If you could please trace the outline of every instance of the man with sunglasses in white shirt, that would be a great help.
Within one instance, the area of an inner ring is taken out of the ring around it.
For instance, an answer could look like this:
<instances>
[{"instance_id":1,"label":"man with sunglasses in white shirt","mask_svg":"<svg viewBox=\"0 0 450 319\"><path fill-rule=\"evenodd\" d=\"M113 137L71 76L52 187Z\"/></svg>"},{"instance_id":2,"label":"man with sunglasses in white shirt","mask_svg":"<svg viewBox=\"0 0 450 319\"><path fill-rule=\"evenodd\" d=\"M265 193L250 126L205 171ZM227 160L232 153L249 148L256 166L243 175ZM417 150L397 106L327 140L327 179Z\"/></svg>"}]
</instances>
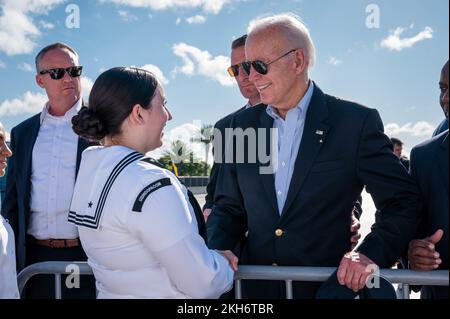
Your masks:
<instances>
[{"instance_id":1,"label":"man with sunglasses in white shirt","mask_svg":"<svg viewBox=\"0 0 450 319\"><path fill-rule=\"evenodd\" d=\"M2 214L10 221L15 233L17 246L16 250L18 271L34 263L48 261L85 261L86 257L80 244L77 228L67 222L71 199L82 151L89 146L88 142L78 137L72 130L72 117L76 115L82 106L81 89L81 80L82 68L79 64L79 57L74 49L63 43L55 43L44 48L36 55L36 83L47 92L48 101L43 107L42 112L22 122L11 131L11 148L13 152L10 162L6 193L2 208ZM39 275L32 278L26 286L25 298L54 298L54 275ZM95 298L94 281L81 275L80 287L67 287L63 276L62 285L62 298Z\"/></svg>"}]
</instances>

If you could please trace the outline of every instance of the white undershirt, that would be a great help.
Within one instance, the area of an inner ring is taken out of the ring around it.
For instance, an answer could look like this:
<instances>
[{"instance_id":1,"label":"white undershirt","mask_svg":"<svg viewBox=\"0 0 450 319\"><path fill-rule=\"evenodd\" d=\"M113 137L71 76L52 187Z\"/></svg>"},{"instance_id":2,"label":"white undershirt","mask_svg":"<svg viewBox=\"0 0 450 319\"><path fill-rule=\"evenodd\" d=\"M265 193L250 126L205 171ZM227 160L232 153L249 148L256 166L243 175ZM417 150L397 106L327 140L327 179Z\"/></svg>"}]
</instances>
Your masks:
<instances>
[{"instance_id":1,"label":"white undershirt","mask_svg":"<svg viewBox=\"0 0 450 319\"><path fill-rule=\"evenodd\" d=\"M78 112L82 105L81 98L64 116L54 116L49 113L47 104L41 114L41 124L37 139L33 149L32 160L31 185L31 198L30 207L31 211L29 227L27 233L38 239L71 239L78 238L78 232L76 227L67 221L72 196L75 183L78 136L73 132L71 120Z\"/></svg>"}]
</instances>

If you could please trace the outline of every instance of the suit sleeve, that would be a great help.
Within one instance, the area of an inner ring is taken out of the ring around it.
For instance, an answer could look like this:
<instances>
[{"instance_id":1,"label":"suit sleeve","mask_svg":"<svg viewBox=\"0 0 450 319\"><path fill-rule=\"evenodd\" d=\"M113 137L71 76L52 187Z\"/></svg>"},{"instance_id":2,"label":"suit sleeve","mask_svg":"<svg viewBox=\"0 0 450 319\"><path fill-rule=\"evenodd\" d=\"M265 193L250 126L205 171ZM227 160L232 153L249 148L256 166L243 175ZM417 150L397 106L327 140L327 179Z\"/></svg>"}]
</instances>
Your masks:
<instances>
[{"instance_id":1,"label":"suit sleeve","mask_svg":"<svg viewBox=\"0 0 450 319\"><path fill-rule=\"evenodd\" d=\"M10 147L13 154L11 158L8 161L8 172L5 197L3 200L1 212L4 218L8 220L17 238L18 228L18 203L16 183L16 157L15 146L16 142L15 135L15 130L13 129L11 133Z\"/></svg>"},{"instance_id":2,"label":"suit sleeve","mask_svg":"<svg viewBox=\"0 0 450 319\"><path fill-rule=\"evenodd\" d=\"M213 146L212 151L214 158L214 162L212 167L208 184L206 189L207 193L205 199L205 205L203 206L203 210L208 209L212 209L213 207L216 190L217 180L218 182L218 177L221 165L224 161L225 141L225 137L224 135L225 129L220 121L215 124L214 130L214 139L212 144ZM215 152L218 147L222 148L222 154L215 154ZM221 157L222 161L217 163L216 155ZM220 138L221 145L218 145L217 141L219 140ZM220 133L220 135L216 134Z\"/></svg>"},{"instance_id":3,"label":"suit sleeve","mask_svg":"<svg viewBox=\"0 0 450 319\"><path fill-rule=\"evenodd\" d=\"M207 221L208 245L211 249L230 250L234 249L247 230L247 215L243 204L243 200L236 174L236 161L232 161L235 163L223 163L220 168L216 185L216 192L212 212ZM234 147L232 140L226 140L227 147ZM233 119L230 127L235 127Z\"/></svg>"},{"instance_id":4,"label":"suit sleeve","mask_svg":"<svg viewBox=\"0 0 450 319\"><path fill-rule=\"evenodd\" d=\"M207 192L207 193L205 197L205 205L203 206L203 210L208 209L212 209L213 206L216 187L219 172L220 168L220 163L217 163L215 161L212 167L208 184L206 188Z\"/></svg>"},{"instance_id":5,"label":"suit sleeve","mask_svg":"<svg viewBox=\"0 0 450 319\"><path fill-rule=\"evenodd\" d=\"M418 188L420 193L423 194L423 189L421 189L421 185L419 181L420 178L417 171L418 154L417 149L413 149L411 153L409 169L409 173L415 182ZM425 238L425 237L430 235L431 234L426 235L426 212L423 206L422 208L420 218L420 223L417 231L413 239Z\"/></svg>"},{"instance_id":6,"label":"suit sleeve","mask_svg":"<svg viewBox=\"0 0 450 319\"><path fill-rule=\"evenodd\" d=\"M357 174L362 183L368 187L380 215L379 220L372 226L372 230L357 249L371 259L381 267L390 267L404 252L409 242L415 235L420 218L420 211L422 204L417 186L393 153L389 138L383 133L384 129L381 119L377 111L371 110L368 115L362 130L358 154Z\"/></svg>"}]
</instances>

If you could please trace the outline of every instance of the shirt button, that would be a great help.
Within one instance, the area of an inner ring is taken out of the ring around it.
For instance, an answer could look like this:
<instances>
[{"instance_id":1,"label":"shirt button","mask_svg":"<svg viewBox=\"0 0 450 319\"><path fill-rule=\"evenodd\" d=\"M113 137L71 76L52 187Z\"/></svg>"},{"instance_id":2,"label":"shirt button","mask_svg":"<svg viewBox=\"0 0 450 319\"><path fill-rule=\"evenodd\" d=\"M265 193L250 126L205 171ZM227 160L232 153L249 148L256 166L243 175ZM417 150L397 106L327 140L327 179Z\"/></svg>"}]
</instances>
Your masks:
<instances>
[{"instance_id":1,"label":"shirt button","mask_svg":"<svg viewBox=\"0 0 450 319\"><path fill-rule=\"evenodd\" d=\"M275 267L279 265L277 263L273 263L272 266L276 266Z\"/></svg>"},{"instance_id":2,"label":"shirt button","mask_svg":"<svg viewBox=\"0 0 450 319\"><path fill-rule=\"evenodd\" d=\"M279 229L278 228L275 232L275 234L277 237L281 237L283 234L284 233L283 230Z\"/></svg>"},{"instance_id":3,"label":"shirt button","mask_svg":"<svg viewBox=\"0 0 450 319\"><path fill-rule=\"evenodd\" d=\"M283 192L279 191L277 192L278 196L281 196L283 194L281 193Z\"/></svg>"},{"instance_id":4,"label":"shirt button","mask_svg":"<svg viewBox=\"0 0 450 319\"><path fill-rule=\"evenodd\" d=\"M282 166L285 167L286 165L286 163L284 162L282 162Z\"/></svg>"}]
</instances>

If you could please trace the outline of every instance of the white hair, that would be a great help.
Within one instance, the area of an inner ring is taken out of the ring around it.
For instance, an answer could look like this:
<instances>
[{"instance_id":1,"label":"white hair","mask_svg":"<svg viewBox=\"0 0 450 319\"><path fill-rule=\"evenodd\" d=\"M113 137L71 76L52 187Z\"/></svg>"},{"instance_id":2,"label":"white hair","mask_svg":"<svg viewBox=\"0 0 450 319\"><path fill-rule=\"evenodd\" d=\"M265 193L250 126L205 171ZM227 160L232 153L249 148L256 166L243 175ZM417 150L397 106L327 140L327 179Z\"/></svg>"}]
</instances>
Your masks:
<instances>
[{"instance_id":1,"label":"white hair","mask_svg":"<svg viewBox=\"0 0 450 319\"><path fill-rule=\"evenodd\" d=\"M258 17L250 22L248 28L248 34L249 38L253 34L271 27L281 28L285 33L287 38L288 38L298 46L298 48L303 49L305 52L307 60L308 70L312 69L316 60L316 51L309 30L297 15L290 13L284 13L263 17Z\"/></svg>"},{"instance_id":2,"label":"white hair","mask_svg":"<svg viewBox=\"0 0 450 319\"><path fill-rule=\"evenodd\" d=\"M4 132L4 137L6 141L9 141L10 137L8 133L2 123L1 121L0 124L0 131L3 132Z\"/></svg>"}]
</instances>

